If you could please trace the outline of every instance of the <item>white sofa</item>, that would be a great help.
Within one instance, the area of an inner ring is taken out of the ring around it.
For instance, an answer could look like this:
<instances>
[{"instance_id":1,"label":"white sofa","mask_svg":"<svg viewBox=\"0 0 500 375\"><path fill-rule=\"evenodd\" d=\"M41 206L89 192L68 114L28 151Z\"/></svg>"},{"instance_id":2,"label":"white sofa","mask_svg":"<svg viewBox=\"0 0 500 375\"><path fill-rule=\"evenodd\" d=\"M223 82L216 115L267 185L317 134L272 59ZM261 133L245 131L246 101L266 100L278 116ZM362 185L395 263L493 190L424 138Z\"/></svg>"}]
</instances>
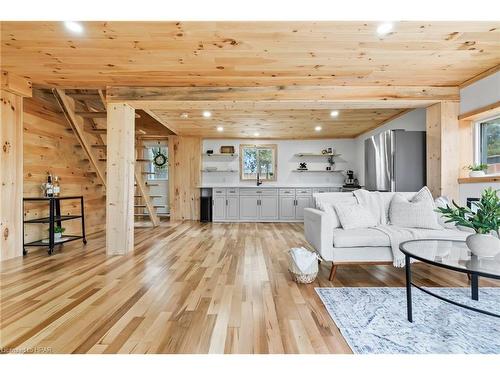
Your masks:
<instances>
[{"instance_id":1,"label":"white sofa","mask_svg":"<svg viewBox=\"0 0 500 375\"><path fill-rule=\"evenodd\" d=\"M304 223L305 237L311 246L316 250L323 260L332 262L332 266L329 279L333 281L338 266L344 264L392 264L393 258L389 237L381 231L371 228L350 229L334 228L332 219L330 215L318 209L323 204L332 204L336 202L356 203L357 199L352 192L343 192L339 193L320 193L313 195L316 209L306 208L304 214ZM421 238L438 239L447 239L464 240L470 233L451 228L438 230L432 229L419 229ZM380 193L389 208L390 201L395 193L389 192ZM417 193L403 193L408 199Z\"/></svg>"}]
</instances>

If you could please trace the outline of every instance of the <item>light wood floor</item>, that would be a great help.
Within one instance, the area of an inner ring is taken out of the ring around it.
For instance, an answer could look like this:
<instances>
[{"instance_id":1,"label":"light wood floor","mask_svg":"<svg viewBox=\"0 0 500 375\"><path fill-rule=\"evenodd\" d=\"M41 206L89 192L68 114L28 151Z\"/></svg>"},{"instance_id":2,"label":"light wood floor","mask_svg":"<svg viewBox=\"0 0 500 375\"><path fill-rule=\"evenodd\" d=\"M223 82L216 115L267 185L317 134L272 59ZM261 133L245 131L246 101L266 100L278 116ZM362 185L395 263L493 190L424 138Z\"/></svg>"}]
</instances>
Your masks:
<instances>
[{"instance_id":1,"label":"light wood floor","mask_svg":"<svg viewBox=\"0 0 500 375\"><path fill-rule=\"evenodd\" d=\"M49 258L44 251L33 252L26 257L6 261L1 264L1 291L0 348L46 348L55 353L350 353L349 348L314 291L315 286L333 286L328 280L329 264L322 264L318 280L312 285L296 285L288 276L285 252L289 247L305 244L302 224L205 224L189 222L179 223L169 222L156 229L136 229L136 251L129 256L105 257L104 234L92 235L86 248L79 243L69 244ZM391 266L347 266L339 268L334 286L403 286L404 272ZM466 277L452 272L434 269L418 263L415 267L415 281L428 286L467 286ZM500 285L485 280L482 285Z\"/></svg>"}]
</instances>

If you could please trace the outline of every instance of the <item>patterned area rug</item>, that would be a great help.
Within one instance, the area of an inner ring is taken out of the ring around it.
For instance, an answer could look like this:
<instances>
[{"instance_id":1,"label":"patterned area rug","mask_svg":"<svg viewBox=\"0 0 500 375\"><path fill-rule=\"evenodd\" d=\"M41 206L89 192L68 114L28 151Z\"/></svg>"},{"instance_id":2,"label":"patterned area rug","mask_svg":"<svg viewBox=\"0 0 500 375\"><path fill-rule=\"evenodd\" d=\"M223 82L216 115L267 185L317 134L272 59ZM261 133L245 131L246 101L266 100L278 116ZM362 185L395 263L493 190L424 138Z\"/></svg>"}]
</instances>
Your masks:
<instances>
[{"instance_id":1,"label":"patterned area rug","mask_svg":"<svg viewBox=\"0 0 500 375\"><path fill-rule=\"evenodd\" d=\"M471 311L448 303L426 294L416 288L412 288L413 306L413 323L407 322L406 311L406 295L405 288L316 288L316 291L325 305L330 315L340 330L354 353L365 354L441 354L448 353L467 354L471 353L500 354L500 319ZM500 288L479 288L479 302L470 300L470 288L428 288L435 293L458 302L500 314Z\"/></svg>"}]
</instances>

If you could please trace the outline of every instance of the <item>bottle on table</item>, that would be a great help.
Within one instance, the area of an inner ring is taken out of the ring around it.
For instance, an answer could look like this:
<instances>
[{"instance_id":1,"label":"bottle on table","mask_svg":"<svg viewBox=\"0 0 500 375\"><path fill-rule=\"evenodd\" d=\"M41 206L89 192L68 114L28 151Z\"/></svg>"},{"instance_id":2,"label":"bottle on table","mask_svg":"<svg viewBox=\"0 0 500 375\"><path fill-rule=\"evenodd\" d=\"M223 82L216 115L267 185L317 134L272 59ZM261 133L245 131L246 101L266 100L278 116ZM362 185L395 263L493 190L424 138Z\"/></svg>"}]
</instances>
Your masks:
<instances>
[{"instance_id":1,"label":"bottle on table","mask_svg":"<svg viewBox=\"0 0 500 375\"><path fill-rule=\"evenodd\" d=\"M52 175L50 174L49 173L47 177L46 192L46 197L52 197L54 196L53 191Z\"/></svg>"}]
</instances>

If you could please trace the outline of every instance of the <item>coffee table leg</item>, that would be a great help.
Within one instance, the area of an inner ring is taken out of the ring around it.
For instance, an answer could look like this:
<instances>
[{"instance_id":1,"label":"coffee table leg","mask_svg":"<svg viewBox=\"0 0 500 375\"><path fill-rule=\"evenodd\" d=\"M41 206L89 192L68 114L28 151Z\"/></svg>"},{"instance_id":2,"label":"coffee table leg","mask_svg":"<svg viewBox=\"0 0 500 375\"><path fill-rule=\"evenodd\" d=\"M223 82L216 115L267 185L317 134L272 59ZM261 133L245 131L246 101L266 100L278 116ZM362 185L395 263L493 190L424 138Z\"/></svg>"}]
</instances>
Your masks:
<instances>
[{"instance_id":1,"label":"coffee table leg","mask_svg":"<svg viewBox=\"0 0 500 375\"><path fill-rule=\"evenodd\" d=\"M409 322L413 322L412 311L412 305L411 284L411 266L410 257L407 255L405 255L405 260L406 282L406 287L407 309L407 317Z\"/></svg>"},{"instance_id":2,"label":"coffee table leg","mask_svg":"<svg viewBox=\"0 0 500 375\"><path fill-rule=\"evenodd\" d=\"M471 274L471 293L472 299L478 301L479 297L478 292L478 276L473 274L472 276Z\"/></svg>"}]
</instances>

